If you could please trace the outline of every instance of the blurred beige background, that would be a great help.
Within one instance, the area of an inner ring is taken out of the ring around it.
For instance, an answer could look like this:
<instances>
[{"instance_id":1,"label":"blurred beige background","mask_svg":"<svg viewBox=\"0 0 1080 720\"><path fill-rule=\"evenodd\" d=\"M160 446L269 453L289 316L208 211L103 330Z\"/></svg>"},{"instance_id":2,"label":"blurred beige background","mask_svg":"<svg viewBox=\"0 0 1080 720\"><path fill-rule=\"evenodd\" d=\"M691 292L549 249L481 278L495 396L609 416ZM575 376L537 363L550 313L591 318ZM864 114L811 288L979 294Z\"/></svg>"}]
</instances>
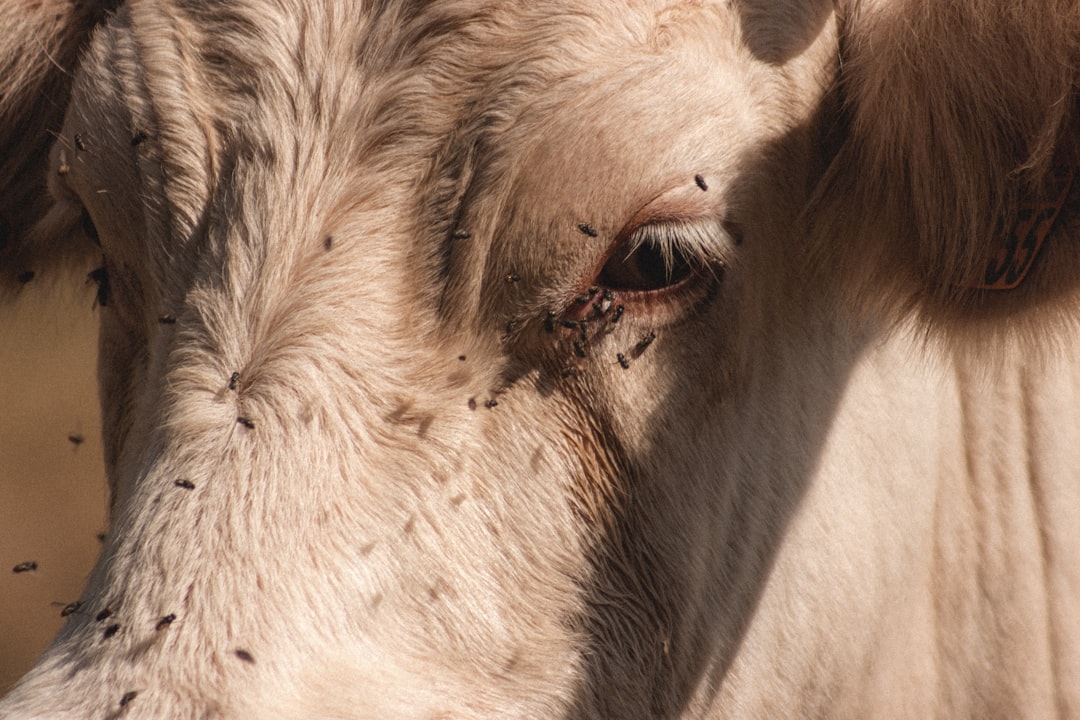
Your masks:
<instances>
[{"instance_id":1,"label":"blurred beige background","mask_svg":"<svg viewBox=\"0 0 1080 720\"><path fill-rule=\"evenodd\" d=\"M0 695L4 694L31 665L63 623L60 614L63 605L77 599L100 546L96 535L105 529L106 494L103 476L95 372L97 312L91 310L93 295L88 289L65 296L30 282L15 306L0 305ZM37 562L37 571L15 574L12 567L27 560ZM72 443L68 436L82 436L81 444Z\"/></svg>"}]
</instances>

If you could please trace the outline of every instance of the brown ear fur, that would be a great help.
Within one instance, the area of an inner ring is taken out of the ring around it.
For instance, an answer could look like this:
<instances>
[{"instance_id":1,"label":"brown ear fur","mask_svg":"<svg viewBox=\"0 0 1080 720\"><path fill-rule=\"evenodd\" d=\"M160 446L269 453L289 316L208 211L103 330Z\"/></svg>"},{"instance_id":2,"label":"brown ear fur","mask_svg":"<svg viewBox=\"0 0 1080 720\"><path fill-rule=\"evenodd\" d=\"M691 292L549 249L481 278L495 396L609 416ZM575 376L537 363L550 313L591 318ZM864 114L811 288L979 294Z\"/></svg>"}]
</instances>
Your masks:
<instances>
[{"instance_id":1,"label":"brown ear fur","mask_svg":"<svg viewBox=\"0 0 1080 720\"><path fill-rule=\"evenodd\" d=\"M0 2L0 297L8 296L32 278L36 280L54 269L73 262L80 248L45 247L42 240L30 240L30 230L43 217L49 206L45 175L49 151L60 128L68 101L72 76L82 48L93 30L120 1L83 2L66 0L41 0L37 2Z\"/></svg>"},{"instance_id":2,"label":"brown ear fur","mask_svg":"<svg viewBox=\"0 0 1080 720\"><path fill-rule=\"evenodd\" d=\"M1015 291L972 290L1001 246L1004 228L1013 228L1022 204L1039 196L1054 164L1075 165L1078 160L1076 88L1080 63L1080 4L1070 0L853 0L841 9L840 87L844 110L844 142L820 186L809 216L815 227L815 246L827 272L853 294L850 300L898 315L916 306L932 324L948 329L1011 317L1045 319L1043 309L1070 306L1062 298L1080 293L1080 217L1075 190L1029 278Z\"/></svg>"}]
</instances>

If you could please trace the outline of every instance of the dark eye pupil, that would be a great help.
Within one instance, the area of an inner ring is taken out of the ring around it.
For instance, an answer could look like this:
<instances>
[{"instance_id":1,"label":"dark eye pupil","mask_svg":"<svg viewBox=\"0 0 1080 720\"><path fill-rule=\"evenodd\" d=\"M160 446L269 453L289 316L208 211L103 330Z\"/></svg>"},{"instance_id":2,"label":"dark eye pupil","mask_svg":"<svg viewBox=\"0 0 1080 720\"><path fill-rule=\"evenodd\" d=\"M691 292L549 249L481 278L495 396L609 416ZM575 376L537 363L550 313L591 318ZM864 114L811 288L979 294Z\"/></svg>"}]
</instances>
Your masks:
<instances>
[{"instance_id":1,"label":"dark eye pupil","mask_svg":"<svg viewBox=\"0 0 1080 720\"><path fill-rule=\"evenodd\" d=\"M658 287L663 285L666 275L663 259L654 247L650 245L645 245L634 252L630 259L635 265L640 278L646 285Z\"/></svg>"},{"instance_id":2,"label":"dark eye pupil","mask_svg":"<svg viewBox=\"0 0 1080 720\"><path fill-rule=\"evenodd\" d=\"M683 254L675 248L667 259L655 244L645 240L627 257L624 252L618 252L606 263L597 280L598 284L613 290L632 291L644 291L655 290L677 284L692 274L692 267Z\"/></svg>"}]
</instances>

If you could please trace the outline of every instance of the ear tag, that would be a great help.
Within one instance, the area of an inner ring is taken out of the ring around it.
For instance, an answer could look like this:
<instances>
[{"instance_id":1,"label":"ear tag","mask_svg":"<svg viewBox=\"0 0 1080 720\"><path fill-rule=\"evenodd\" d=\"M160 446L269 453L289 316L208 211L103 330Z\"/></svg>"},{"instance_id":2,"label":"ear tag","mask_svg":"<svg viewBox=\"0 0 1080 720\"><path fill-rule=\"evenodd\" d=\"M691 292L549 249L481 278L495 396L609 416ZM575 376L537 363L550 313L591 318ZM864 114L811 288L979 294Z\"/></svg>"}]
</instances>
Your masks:
<instances>
[{"instance_id":1,"label":"ear tag","mask_svg":"<svg viewBox=\"0 0 1080 720\"><path fill-rule=\"evenodd\" d=\"M966 286L973 289L1000 291L1010 290L1019 286L1033 266L1046 239L1049 235L1070 192L1076 172L1075 168L1056 170L1047 187L1047 199L1024 204L1020 209L1018 220L1010 233L1006 234L995 256L988 261L982 281Z\"/></svg>"}]
</instances>

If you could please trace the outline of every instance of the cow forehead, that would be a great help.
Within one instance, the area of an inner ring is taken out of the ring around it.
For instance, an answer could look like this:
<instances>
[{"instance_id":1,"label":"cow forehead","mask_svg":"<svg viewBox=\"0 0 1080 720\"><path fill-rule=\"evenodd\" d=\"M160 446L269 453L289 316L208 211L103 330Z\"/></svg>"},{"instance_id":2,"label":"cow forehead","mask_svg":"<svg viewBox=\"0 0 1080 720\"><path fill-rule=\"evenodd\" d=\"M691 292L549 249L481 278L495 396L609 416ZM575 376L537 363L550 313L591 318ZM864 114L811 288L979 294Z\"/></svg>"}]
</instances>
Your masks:
<instances>
[{"instance_id":1,"label":"cow forehead","mask_svg":"<svg viewBox=\"0 0 1080 720\"><path fill-rule=\"evenodd\" d=\"M790 9L806 4L773 2L774 11L763 11L753 3L409 3L267 3L251 2L208 4L132 2L114 23L122 29L106 37L115 47L97 51L102 61L91 65L91 74L119 75L131 118L108 118L152 134L163 146L170 173L212 174L231 144L246 141L251 152L286 152L288 144L333 144L334 154L347 163L383 157L401 175L403 158L424 164L446 139L484 126L517 125L518 134L542 134L559 111L578 115L575 120L638 132L648 117L611 118L636 105L650 110L647 98L667 88L665 113L653 112L652 122L671 117L676 102L685 116L698 104L696 121L710 116L691 96L709 76L727 72L728 82L759 90L750 101L776 97L775 86L730 69L754 65L752 36L766 34L791 52L820 31L821 20ZM115 83L110 77L89 82L95 91ZM758 45L762 57L776 58L778 50ZM792 28L783 34L768 29L778 24ZM206 185L206 178L194 177L193 186Z\"/></svg>"},{"instance_id":2,"label":"cow forehead","mask_svg":"<svg viewBox=\"0 0 1080 720\"><path fill-rule=\"evenodd\" d=\"M673 81L673 68L686 76L682 84L700 83L718 70L761 63L776 65L799 54L820 35L824 22L820 3L704 2L590 3L555 1L531 3L424 2L348 3L222 3L191 9L157 3L132 3L131 20L151 96L181 95L216 115L209 122L240 127L266 112L291 112L291 121L299 121L305 109L333 120L335 110L354 123L338 122L335 130L400 141L412 130L419 135L444 135L477 114L538 115L544 123L555 106L590 106L604 93L633 78L637 85L660 87ZM187 67L185 81L175 85L153 76L171 74L150 59L158 45L173 45L173 56ZM761 101L775 96L775 88L758 88ZM736 72L730 82L746 82L745 74ZM161 25L173 25L172 32L160 32ZM394 135L379 137L378 129Z\"/></svg>"},{"instance_id":3,"label":"cow forehead","mask_svg":"<svg viewBox=\"0 0 1080 720\"><path fill-rule=\"evenodd\" d=\"M96 42L75 93L76 121L112 128L116 154L138 157L124 169L103 162L82 179L84 201L116 204L93 213L131 217L133 208L150 216L127 235L171 244L161 256L183 257L207 225L243 227L263 240L332 236L343 227L370 234L370 227L395 227L412 243L441 243L461 222L492 224L474 240L544 233L553 219L606 223L613 231L666 190L698 173L739 175L741 160L804 119L816 98L823 81L806 82L829 53L824 14L797 3L458 3L239 3L203 4L132 2ZM543 257L552 249L518 243L504 249L499 268L540 263L540 258L512 256L533 249ZM555 265L569 277L596 260L584 255ZM780 27L766 48L747 28ZM161 287L176 273L164 266L143 286ZM822 35L824 51L802 52ZM731 200L718 191L716 213Z\"/></svg>"}]
</instances>

